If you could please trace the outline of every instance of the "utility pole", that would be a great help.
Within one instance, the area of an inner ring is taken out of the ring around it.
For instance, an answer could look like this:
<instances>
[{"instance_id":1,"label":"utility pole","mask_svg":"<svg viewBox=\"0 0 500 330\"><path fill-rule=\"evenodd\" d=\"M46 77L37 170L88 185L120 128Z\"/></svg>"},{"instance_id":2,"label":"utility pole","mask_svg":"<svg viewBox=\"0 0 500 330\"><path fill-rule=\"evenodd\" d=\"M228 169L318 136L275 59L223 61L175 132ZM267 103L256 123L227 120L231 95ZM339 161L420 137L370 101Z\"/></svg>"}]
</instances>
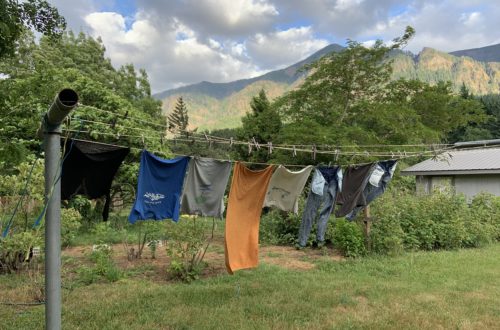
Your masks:
<instances>
[{"instance_id":1,"label":"utility pole","mask_svg":"<svg viewBox=\"0 0 500 330\"><path fill-rule=\"evenodd\" d=\"M43 118L37 133L38 137L43 139L45 155L45 201L47 204L45 218L45 292L46 296L45 311L45 322L47 330L61 330L61 212L60 208L61 202L61 197L60 178L62 165L61 160L61 153L60 136L62 132L61 124L65 118L77 104L78 100L78 95L73 89L64 89L57 94L53 103Z\"/></svg>"}]
</instances>

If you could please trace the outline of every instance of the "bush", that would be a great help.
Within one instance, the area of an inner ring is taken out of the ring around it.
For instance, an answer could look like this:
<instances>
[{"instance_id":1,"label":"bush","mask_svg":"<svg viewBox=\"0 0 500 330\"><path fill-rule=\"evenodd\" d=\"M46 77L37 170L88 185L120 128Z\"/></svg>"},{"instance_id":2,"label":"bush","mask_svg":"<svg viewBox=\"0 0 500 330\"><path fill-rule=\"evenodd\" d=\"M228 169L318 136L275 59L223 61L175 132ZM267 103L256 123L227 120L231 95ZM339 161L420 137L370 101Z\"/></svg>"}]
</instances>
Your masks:
<instances>
[{"instance_id":1,"label":"bush","mask_svg":"<svg viewBox=\"0 0 500 330\"><path fill-rule=\"evenodd\" d=\"M98 282L103 280L110 282L114 282L118 280L123 276L122 272L118 269L114 262L112 258L112 250L108 248L101 248L97 249L90 254L89 259L95 264L90 267L85 266L81 267L77 270L78 277L78 281L83 284L87 285Z\"/></svg>"},{"instance_id":2,"label":"bush","mask_svg":"<svg viewBox=\"0 0 500 330\"><path fill-rule=\"evenodd\" d=\"M398 216L396 213L395 215L382 217L373 222L370 235L370 248L372 252L380 254L397 255L401 253L404 249L404 244L405 234L402 229L398 220Z\"/></svg>"},{"instance_id":3,"label":"bush","mask_svg":"<svg viewBox=\"0 0 500 330\"><path fill-rule=\"evenodd\" d=\"M335 220L335 227L333 234L333 244L344 256L349 257L359 257L365 254L366 251L364 243L364 237L363 232L359 225L355 222L349 222L342 218Z\"/></svg>"},{"instance_id":4,"label":"bush","mask_svg":"<svg viewBox=\"0 0 500 330\"><path fill-rule=\"evenodd\" d=\"M280 210L272 208L261 217L259 229L259 242L272 245L294 245L298 240L298 235L301 221L300 212L298 216L293 213L286 213Z\"/></svg>"},{"instance_id":5,"label":"bush","mask_svg":"<svg viewBox=\"0 0 500 330\"><path fill-rule=\"evenodd\" d=\"M207 236L203 219L184 217L177 223L170 223L168 227L167 250L167 255L171 258L168 270L171 277L179 279L185 282L190 282L197 279L205 266L203 260L206 252L213 237L214 222L211 236Z\"/></svg>"},{"instance_id":6,"label":"bush","mask_svg":"<svg viewBox=\"0 0 500 330\"><path fill-rule=\"evenodd\" d=\"M469 206L464 196L455 194L450 191L437 191L430 195L420 196L405 193L401 194L389 193L373 204L372 211L374 215L374 221L371 236L373 252L385 254L403 250L455 249L462 247L476 247L485 245L500 238L500 198L485 194L480 194L475 197Z\"/></svg>"},{"instance_id":7,"label":"bush","mask_svg":"<svg viewBox=\"0 0 500 330\"><path fill-rule=\"evenodd\" d=\"M23 266L28 265L31 261L33 247L38 246L42 243L41 237L34 231L27 231L14 234L10 236L0 239L0 273L8 273L21 270Z\"/></svg>"},{"instance_id":8,"label":"bush","mask_svg":"<svg viewBox=\"0 0 500 330\"><path fill-rule=\"evenodd\" d=\"M82 218L79 212L75 209L71 208L61 209L61 243L63 247L69 246L71 242L76 236L81 226L81 222Z\"/></svg>"}]
</instances>

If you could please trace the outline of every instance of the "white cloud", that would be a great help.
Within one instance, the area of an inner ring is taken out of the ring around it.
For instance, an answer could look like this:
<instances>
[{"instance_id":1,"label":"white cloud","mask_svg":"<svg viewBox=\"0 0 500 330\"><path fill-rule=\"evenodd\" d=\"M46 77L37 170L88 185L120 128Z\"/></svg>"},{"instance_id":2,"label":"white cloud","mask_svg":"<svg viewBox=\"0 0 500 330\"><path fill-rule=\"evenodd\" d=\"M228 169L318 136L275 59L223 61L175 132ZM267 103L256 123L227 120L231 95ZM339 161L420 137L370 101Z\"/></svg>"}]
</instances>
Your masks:
<instances>
[{"instance_id":1,"label":"white cloud","mask_svg":"<svg viewBox=\"0 0 500 330\"><path fill-rule=\"evenodd\" d=\"M424 47L430 47L445 51L451 51L485 46L500 42L500 38L497 27L497 20L500 15L500 6L496 6L487 1L482 1L483 10L479 11L477 5L460 1L445 0L437 2L431 2L421 1L410 6L402 13L389 19L386 24L379 24L360 33L360 37L366 36L379 35L386 41L402 34L406 25L410 25L415 28L416 32L414 39L410 41L407 48L414 52L418 52Z\"/></svg>"},{"instance_id":2,"label":"white cloud","mask_svg":"<svg viewBox=\"0 0 500 330\"><path fill-rule=\"evenodd\" d=\"M50 0L66 18L71 29L78 31L82 30L101 37L115 66L130 62L147 70L155 91L205 80L219 82L251 77L268 70L280 68L295 63L332 42L343 42L348 38L360 41L369 46L377 37L388 41L402 34L407 25L414 26L417 34L407 47L414 52L419 52L424 45L446 51L479 47L500 42L500 31L497 26L500 15L499 0L272 0L134 0L135 13L131 13L129 3L126 16L118 12L123 2L116 0Z\"/></svg>"},{"instance_id":3,"label":"white cloud","mask_svg":"<svg viewBox=\"0 0 500 330\"><path fill-rule=\"evenodd\" d=\"M181 1L141 0L136 3L139 9L152 14L158 26L162 24L166 17L176 17L177 19L193 29L201 36L206 37L244 37L265 30L271 29L279 13L276 7L269 0L185 0Z\"/></svg>"},{"instance_id":4,"label":"white cloud","mask_svg":"<svg viewBox=\"0 0 500 330\"><path fill-rule=\"evenodd\" d=\"M291 28L287 30L264 34L258 34L253 37L249 38L245 44L249 56L264 69L272 69L285 66L290 65L303 59L318 50L325 47L330 43L327 40L315 38L311 27L305 27Z\"/></svg>"},{"instance_id":5,"label":"white cloud","mask_svg":"<svg viewBox=\"0 0 500 330\"><path fill-rule=\"evenodd\" d=\"M220 82L249 77L261 73L256 66L249 62L244 62L221 49L219 43L214 40L206 44L199 41L192 30L174 20L168 29L155 27L144 13L138 13L135 20L128 31L126 27L125 18L118 13L104 12L88 14L85 19L95 37L100 36L114 65L118 66L128 63L132 63L137 67L146 68L155 91L191 83L195 83L204 80Z\"/></svg>"}]
</instances>

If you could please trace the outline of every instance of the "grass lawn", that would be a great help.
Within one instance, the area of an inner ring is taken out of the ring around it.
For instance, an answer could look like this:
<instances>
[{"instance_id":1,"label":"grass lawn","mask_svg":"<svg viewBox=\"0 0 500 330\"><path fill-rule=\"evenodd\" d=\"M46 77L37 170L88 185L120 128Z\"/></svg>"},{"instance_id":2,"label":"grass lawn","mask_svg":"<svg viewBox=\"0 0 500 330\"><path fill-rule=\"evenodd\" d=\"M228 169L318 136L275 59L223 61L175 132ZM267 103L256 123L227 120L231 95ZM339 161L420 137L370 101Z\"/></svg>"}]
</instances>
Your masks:
<instances>
[{"instance_id":1,"label":"grass lawn","mask_svg":"<svg viewBox=\"0 0 500 330\"><path fill-rule=\"evenodd\" d=\"M265 252L267 257L257 269L237 272L234 276L219 274L189 284L155 281L148 278L130 276L117 282L79 286L71 290L63 289L63 329L308 329L500 329L500 243L485 248L453 251L409 253L399 257L370 257L357 260L340 261L327 257L313 259L314 267L310 269L287 268L265 261L280 258L275 252ZM0 329L42 329L44 325L44 307L0 306ZM31 280L29 276L3 275L0 279L0 292L8 293L11 300L17 290L22 297L24 284Z\"/></svg>"}]
</instances>

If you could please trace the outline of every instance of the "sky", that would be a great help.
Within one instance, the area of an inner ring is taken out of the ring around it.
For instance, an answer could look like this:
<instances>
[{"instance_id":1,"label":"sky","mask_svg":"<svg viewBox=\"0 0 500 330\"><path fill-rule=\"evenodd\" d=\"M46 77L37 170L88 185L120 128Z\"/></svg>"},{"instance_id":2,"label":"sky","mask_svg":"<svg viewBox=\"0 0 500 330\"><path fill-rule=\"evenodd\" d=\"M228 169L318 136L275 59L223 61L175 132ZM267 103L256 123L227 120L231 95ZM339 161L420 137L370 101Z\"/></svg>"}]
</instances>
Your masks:
<instances>
[{"instance_id":1,"label":"sky","mask_svg":"<svg viewBox=\"0 0 500 330\"><path fill-rule=\"evenodd\" d=\"M96 37L101 37L106 49L106 53L115 67L132 62L136 68L146 68L154 93L202 81L224 82L253 77L294 64L331 43L345 45L347 38L369 44L377 39L388 41L402 35L406 26L410 25L417 31L415 36L405 48L417 54L423 47L432 47L446 52L479 47L500 43L500 31L498 24L500 13L500 0L70 0L49 0L66 19L70 29L76 32L82 31Z\"/></svg>"}]
</instances>

